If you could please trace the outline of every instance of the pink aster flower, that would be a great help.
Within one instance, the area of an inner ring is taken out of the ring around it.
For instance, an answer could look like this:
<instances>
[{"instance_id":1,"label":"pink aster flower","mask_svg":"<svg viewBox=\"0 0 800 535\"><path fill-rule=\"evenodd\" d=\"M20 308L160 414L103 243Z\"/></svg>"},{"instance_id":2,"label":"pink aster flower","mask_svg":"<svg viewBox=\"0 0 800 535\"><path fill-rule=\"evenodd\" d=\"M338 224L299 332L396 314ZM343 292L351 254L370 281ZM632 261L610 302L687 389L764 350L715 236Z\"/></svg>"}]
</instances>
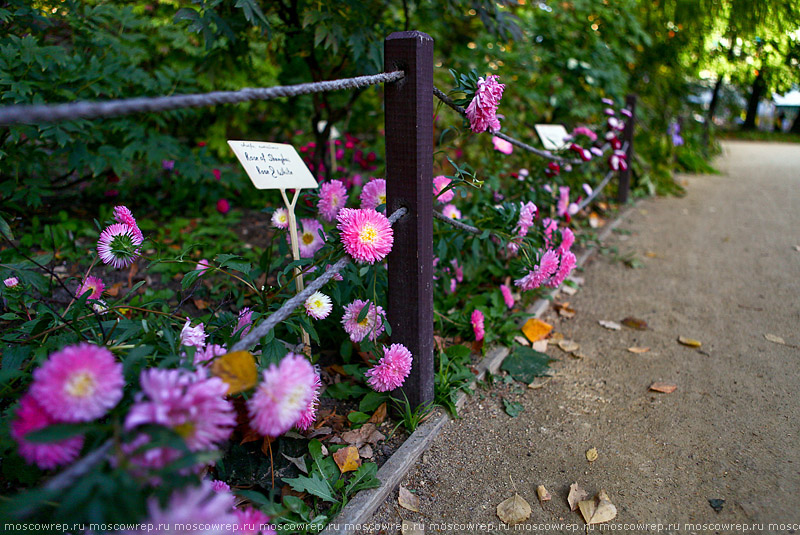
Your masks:
<instances>
[{"instance_id":1,"label":"pink aster flower","mask_svg":"<svg viewBox=\"0 0 800 535\"><path fill-rule=\"evenodd\" d=\"M269 526L269 522L270 518L261 511L253 507L245 507L247 508L233 510L238 522L235 532L238 535L273 535L277 532Z\"/></svg>"},{"instance_id":2,"label":"pink aster flower","mask_svg":"<svg viewBox=\"0 0 800 535\"><path fill-rule=\"evenodd\" d=\"M604 114L610 117L613 117L615 114L614 110L611 108L605 108L604 110Z\"/></svg>"},{"instance_id":3,"label":"pink aster flower","mask_svg":"<svg viewBox=\"0 0 800 535\"><path fill-rule=\"evenodd\" d=\"M442 192L450 183L452 180L443 175L433 178L433 193L439 203L448 203L454 199L455 192L452 188L443 193Z\"/></svg>"},{"instance_id":4,"label":"pink aster flower","mask_svg":"<svg viewBox=\"0 0 800 535\"><path fill-rule=\"evenodd\" d=\"M33 372L34 381L30 389L31 394L52 417L63 422L86 422L102 417L122 399L124 383L122 367L107 348L86 343L73 346L68 346L50 355L47 361Z\"/></svg>"},{"instance_id":5,"label":"pink aster flower","mask_svg":"<svg viewBox=\"0 0 800 535\"><path fill-rule=\"evenodd\" d=\"M332 310L332 303L330 297L318 291L307 298L304 305L307 315L315 319L320 320L326 318Z\"/></svg>"},{"instance_id":6,"label":"pink aster flower","mask_svg":"<svg viewBox=\"0 0 800 535\"><path fill-rule=\"evenodd\" d=\"M321 382L319 374L315 369L315 374L313 386L313 395L294 426L301 431L306 431L310 429L315 422L319 401L319 395L321 387Z\"/></svg>"},{"instance_id":7,"label":"pink aster flower","mask_svg":"<svg viewBox=\"0 0 800 535\"><path fill-rule=\"evenodd\" d=\"M458 209L454 204L447 204L442 210L442 214L447 217L451 219L461 219L461 213Z\"/></svg>"},{"instance_id":8,"label":"pink aster flower","mask_svg":"<svg viewBox=\"0 0 800 535\"><path fill-rule=\"evenodd\" d=\"M589 161L592 159L592 155L591 151L583 148L579 145L573 142L569 147L569 149L577 153L583 161Z\"/></svg>"},{"instance_id":9,"label":"pink aster flower","mask_svg":"<svg viewBox=\"0 0 800 535\"><path fill-rule=\"evenodd\" d=\"M236 332L241 331L241 336L246 336L249 331L252 324L252 311L249 307L245 307L239 312L236 330Z\"/></svg>"},{"instance_id":10,"label":"pink aster flower","mask_svg":"<svg viewBox=\"0 0 800 535\"><path fill-rule=\"evenodd\" d=\"M625 123L619 119L615 117L609 117L607 120L608 127L613 130L620 131L624 130Z\"/></svg>"},{"instance_id":11,"label":"pink aster flower","mask_svg":"<svg viewBox=\"0 0 800 535\"><path fill-rule=\"evenodd\" d=\"M375 209L380 205L386 203L386 186L385 179L376 178L370 181L363 188L360 197L362 209Z\"/></svg>"},{"instance_id":12,"label":"pink aster flower","mask_svg":"<svg viewBox=\"0 0 800 535\"><path fill-rule=\"evenodd\" d=\"M531 290L539 287L549 281L551 277L559 268L559 256L554 250L548 250L542 256L538 265L521 279L515 280L514 284L524 290Z\"/></svg>"},{"instance_id":13,"label":"pink aster flower","mask_svg":"<svg viewBox=\"0 0 800 535\"><path fill-rule=\"evenodd\" d=\"M129 431L141 425L154 424L170 428L183 438L188 449L193 452L211 450L229 438L236 423L236 414L232 403L225 399L229 386L219 377L208 377L205 369L201 368L194 372L184 369L165 369L151 368L142 371L140 378L141 391L136 394L134 403L127 414L124 424L125 431ZM136 466L160 468L179 457L181 452L167 447L155 447L133 454L150 440L145 435L141 435L133 442L122 447Z\"/></svg>"},{"instance_id":14,"label":"pink aster flower","mask_svg":"<svg viewBox=\"0 0 800 535\"><path fill-rule=\"evenodd\" d=\"M140 247L143 241L140 235L131 227L125 223L116 223L109 226L101 232L98 242L97 248L99 257L106 264L110 264L117 269L126 267L133 263L140 254Z\"/></svg>"},{"instance_id":15,"label":"pink aster flower","mask_svg":"<svg viewBox=\"0 0 800 535\"><path fill-rule=\"evenodd\" d=\"M591 146L589 150L594 156L598 156L599 157L603 155L603 150L600 148L595 146Z\"/></svg>"},{"instance_id":16,"label":"pink aster flower","mask_svg":"<svg viewBox=\"0 0 800 535\"><path fill-rule=\"evenodd\" d=\"M615 171L623 170L627 170L628 166L627 161L627 156L625 152L621 150L615 150L611 155L608 162L611 169Z\"/></svg>"},{"instance_id":17,"label":"pink aster flower","mask_svg":"<svg viewBox=\"0 0 800 535\"><path fill-rule=\"evenodd\" d=\"M263 372L263 376L253 395L247 402L251 426L262 435L276 437L288 431L300 418L313 398L316 373L313 366L302 356L290 353L277 365L273 364Z\"/></svg>"},{"instance_id":18,"label":"pink aster flower","mask_svg":"<svg viewBox=\"0 0 800 535\"><path fill-rule=\"evenodd\" d=\"M558 254L563 256L563 254L570 250L574 242L575 238L574 234L569 228L565 227L561 229L561 233L562 241L557 250Z\"/></svg>"},{"instance_id":19,"label":"pink aster flower","mask_svg":"<svg viewBox=\"0 0 800 535\"><path fill-rule=\"evenodd\" d=\"M492 142L495 150L507 155L511 154L513 151L513 145L509 142L497 136L492 136Z\"/></svg>"},{"instance_id":20,"label":"pink aster flower","mask_svg":"<svg viewBox=\"0 0 800 535\"><path fill-rule=\"evenodd\" d=\"M289 224L288 212L287 212L286 208L277 208L273 213L271 220L274 227L281 229L287 229Z\"/></svg>"},{"instance_id":21,"label":"pink aster flower","mask_svg":"<svg viewBox=\"0 0 800 535\"><path fill-rule=\"evenodd\" d=\"M91 276L87 276L77 290L76 295L80 297L87 292L91 292L88 298L91 299L99 299L105 289L105 286L101 278Z\"/></svg>"},{"instance_id":22,"label":"pink aster flower","mask_svg":"<svg viewBox=\"0 0 800 535\"><path fill-rule=\"evenodd\" d=\"M230 535L230 526L238 525L239 520L234 511L234 495L228 492L214 492L211 482L206 480L202 482L200 486L180 489L173 492L167 504L162 508L157 498L152 497L147 500L148 517L141 525L149 528L134 533L144 535L155 526L171 526L161 533L179 533L173 528L179 524L187 528L180 531L181 535Z\"/></svg>"},{"instance_id":23,"label":"pink aster flower","mask_svg":"<svg viewBox=\"0 0 800 535\"><path fill-rule=\"evenodd\" d=\"M458 260L454 258L450 262L455 274L455 280L459 283L463 282L463 268L459 265Z\"/></svg>"},{"instance_id":24,"label":"pink aster flower","mask_svg":"<svg viewBox=\"0 0 800 535\"><path fill-rule=\"evenodd\" d=\"M572 134L573 137L580 135L586 136L592 143L597 140L597 135L593 131L588 128L584 126L580 126L573 129Z\"/></svg>"},{"instance_id":25,"label":"pink aster flower","mask_svg":"<svg viewBox=\"0 0 800 535\"><path fill-rule=\"evenodd\" d=\"M13 288L19 285L19 279L16 277L10 277L4 280L4 285L8 288Z\"/></svg>"},{"instance_id":26,"label":"pink aster flower","mask_svg":"<svg viewBox=\"0 0 800 535\"><path fill-rule=\"evenodd\" d=\"M567 215L571 217L578 213L580 209L580 207L577 203L573 202L571 203L570 203L567 209Z\"/></svg>"},{"instance_id":27,"label":"pink aster flower","mask_svg":"<svg viewBox=\"0 0 800 535\"><path fill-rule=\"evenodd\" d=\"M223 214L223 215L228 213L230 209L230 204L228 200L223 198L219 199L216 203L216 208L219 213Z\"/></svg>"},{"instance_id":28,"label":"pink aster flower","mask_svg":"<svg viewBox=\"0 0 800 535\"><path fill-rule=\"evenodd\" d=\"M367 335L371 341L375 341L382 333L384 329L383 321L385 318L384 310L379 306L374 305L373 303L358 299L345 306L345 312L342 319L343 328L349 334L351 342L361 342ZM368 305L369 307L366 316L360 321L357 320L363 308Z\"/></svg>"},{"instance_id":29,"label":"pink aster flower","mask_svg":"<svg viewBox=\"0 0 800 535\"><path fill-rule=\"evenodd\" d=\"M193 346L199 348L205 347L205 340L207 336L205 332L203 323L201 323L195 327L191 327L191 321L188 317L180 335L180 345L185 346Z\"/></svg>"},{"instance_id":30,"label":"pink aster flower","mask_svg":"<svg viewBox=\"0 0 800 535\"><path fill-rule=\"evenodd\" d=\"M60 441L43 443L37 442L28 442L25 438L28 433L42 429L59 421L49 415L37 401L33 394L29 393L21 397L14 421L10 425L10 435L19 445L19 453L27 463L36 465L41 469L46 470L67 464L76 459L79 454L84 442L83 436L74 436Z\"/></svg>"},{"instance_id":31,"label":"pink aster flower","mask_svg":"<svg viewBox=\"0 0 800 535\"><path fill-rule=\"evenodd\" d=\"M386 392L401 387L412 368L413 358L411 353L403 344L392 344L389 348L383 347L384 354L375 366L368 370L365 374L368 383L373 390L380 392Z\"/></svg>"},{"instance_id":32,"label":"pink aster flower","mask_svg":"<svg viewBox=\"0 0 800 535\"><path fill-rule=\"evenodd\" d=\"M516 227L518 236L522 237L526 236L530 227L533 226L533 220L537 213L538 209L534 203L529 201L530 202L524 203L520 202L520 216Z\"/></svg>"},{"instance_id":33,"label":"pink aster flower","mask_svg":"<svg viewBox=\"0 0 800 535\"><path fill-rule=\"evenodd\" d=\"M353 209L343 208L337 217L339 222L338 227L341 232L340 236L346 252L358 262L372 264L377 261L381 261L391 250L393 245L393 230L386 216L372 209Z\"/></svg>"},{"instance_id":34,"label":"pink aster flower","mask_svg":"<svg viewBox=\"0 0 800 535\"><path fill-rule=\"evenodd\" d=\"M556 162L551 161L548 165L546 171L545 169L545 174L548 176L556 176L560 174L561 169L560 165Z\"/></svg>"},{"instance_id":35,"label":"pink aster flower","mask_svg":"<svg viewBox=\"0 0 800 535\"><path fill-rule=\"evenodd\" d=\"M475 309L471 315L471 322L473 329L476 341L483 340L485 334L484 323L484 315L479 309Z\"/></svg>"},{"instance_id":36,"label":"pink aster flower","mask_svg":"<svg viewBox=\"0 0 800 535\"><path fill-rule=\"evenodd\" d=\"M226 482L218 480L211 481L212 487L213 492L221 493L230 492L231 490L230 486Z\"/></svg>"},{"instance_id":37,"label":"pink aster flower","mask_svg":"<svg viewBox=\"0 0 800 535\"><path fill-rule=\"evenodd\" d=\"M496 114L505 86L497 81L499 77L496 75L488 75L485 79L481 77L478 81L476 93L466 110L466 114L473 132L478 133L488 130L491 132L496 132L500 130L500 124Z\"/></svg>"},{"instance_id":38,"label":"pink aster flower","mask_svg":"<svg viewBox=\"0 0 800 535\"><path fill-rule=\"evenodd\" d=\"M137 223L130 210L124 206L115 206L113 210L114 216L114 220L118 223L122 223L127 225L133 229L134 235L138 237L140 241L144 240L143 234L139 228Z\"/></svg>"},{"instance_id":39,"label":"pink aster flower","mask_svg":"<svg viewBox=\"0 0 800 535\"><path fill-rule=\"evenodd\" d=\"M614 105L614 101L611 99L607 98L603 98L602 97L601 102L607 106L612 106Z\"/></svg>"},{"instance_id":40,"label":"pink aster flower","mask_svg":"<svg viewBox=\"0 0 800 535\"><path fill-rule=\"evenodd\" d=\"M196 264L195 269L195 271L200 271L202 276L202 274L203 274L211 268L211 265L207 259L202 259Z\"/></svg>"},{"instance_id":41,"label":"pink aster flower","mask_svg":"<svg viewBox=\"0 0 800 535\"><path fill-rule=\"evenodd\" d=\"M557 271L547 283L548 287L555 288L562 284L566 278L576 266L577 260L575 256L572 252L568 251L562 255L559 267Z\"/></svg>"},{"instance_id":42,"label":"pink aster flower","mask_svg":"<svg viewBox=\"0 0 800 535\"><path fill-rule=\"evenodd\" d=\"M569 196L570 188L567 186L560 186L559 189L559 199L557 205L557 216L562 217L567 214L567 211L569 203Z\"/></svg>"},{"instance_id":43,"label":"pink aster flower","mask_svg":"<svg viewBox=\"0 0 800 535\"><path fill-rule=\"evenodd\" d=\"M545 244L545 248L549 248L552 241L552 234L558 227L558 222L549 218L544 218L543 223L544 228L543 231Z\"/></svg>"},{"instance_id":44,"label":"pink aster flower","mask_svg":"<svg viewBox=\"0 0 800 535\"><path fill-rule=\"evenodd\" d=\"M343 183L339 180L332 180L329 182L324 183L320 186L319 195L318 209L324 220L329 222L333 221L340 209L346 205L348 195L347 191Z\"/></svg>"},{"instance_id":45,"label":"pink aster flower","mask_svg":"<svg viewBox=\"0 0 800 535\"><path fill-rule=\"evenodd\" d=\"M587 195L587 196L591 196L593 192L593 191L592 187L588 184L584 183L583 185L582 183L582 188Z\"/></svg>"},{"instance_id":46,"label":"pink aster flower","mask_svg":"<svg viewBox=\"0 0 800 535\"><path fill-rule=\"evenodd\" d=\"M210 344L203 348L199 348L195 351L193 361L194 367L202 366L206 366L210 364L212 360L219 356L225 355L227 353L227 349L223 346L216 344Z\"/></svg>"},{"instance_id":47,"label":"pink aster flower","mask_svg":"<svg viewBox=\"0 0 800 535\"><path fill-rule=\"evenodd\" d=\"M630 109L625 108L620 110L621 115L622 115L628 118L632 118L634 116L633 115Z\"/></svg>"},{"instance_id":48,"label":"pink aster flower","mask_svg":"<svg viewBox=\"0 0 800 535\"><path fill-rule=\"evenodd\" d=\"M332 277L333 280L338 281L340 282L344 280L341 274L337 272ZM327 264L325 269L326 273L332 266L331 264Z\"/></svg>"},{"instance_id":49,"label":"pink aster flower","mask_svg":"<svg viewBox=\"0 0 800 535\"><path fill-rule=\"evenodd\" d=\"M302 226L302 232L298 232L298 243L299 253L301 258L312 258L316 252L323 247L325 239L320 234L323 230L322 224L315 219L304 218L299 221ZM287 243L290 243L290 237L287 232Z\"/></svg>"},{"instance_id":50,"label":"pink aster flower","mask_svg":"<svg viewBox=\"0 0 800 535\"><path fill-rule=\"evenodd\" d=\"M512 295L511 290L507 285L503 284L499 286L504 300L506 306L510 309L514 307L515 301Z\"/></svg>"}]
</instances>

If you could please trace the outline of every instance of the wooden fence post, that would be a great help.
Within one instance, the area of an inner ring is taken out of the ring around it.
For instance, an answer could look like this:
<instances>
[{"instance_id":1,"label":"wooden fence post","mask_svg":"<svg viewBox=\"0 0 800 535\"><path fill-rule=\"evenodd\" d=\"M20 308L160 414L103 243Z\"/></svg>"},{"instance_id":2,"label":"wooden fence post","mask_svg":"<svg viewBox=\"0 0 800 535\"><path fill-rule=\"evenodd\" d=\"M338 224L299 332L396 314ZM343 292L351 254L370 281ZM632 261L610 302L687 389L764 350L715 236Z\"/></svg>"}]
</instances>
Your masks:
<instances>
[{"instance_id":1,"label":"wooden fence post","mask_svg":"<svg viewBox=\"0 0 800 535\"><path fill-rule=\"evenodd\" d=\"M433 39L423 32L410 31L393 33L385 39L385 71L402 70L406 77L396 82L385 84L385 137L387 200L387 215L404 206L409 211L394 226L394 246L388 258L388 319L392 328L391 341L407 346L413 356L412 370L402 389L413 408L432 401L434 396L433 327L433 245L432 241L433 223Z\"/></svg>"},{"instance_id":2,"label":"wooden fence post","mask_svg":"<svg viewBox=\"0 0 800 535\"><path fill-rule=\"evenodd\" d=\"M631 180L632 167L632 163L634 152L634 128L636 117L636 95L630 94L626 96L626 107L632 114L631 118L626 118L625 127L623 134L623 143L627 142L626 158L627 164L627 169L620 172L619 177L617 201L621 204L625 204L628 200Z\"/></svg>"}]
</instances>

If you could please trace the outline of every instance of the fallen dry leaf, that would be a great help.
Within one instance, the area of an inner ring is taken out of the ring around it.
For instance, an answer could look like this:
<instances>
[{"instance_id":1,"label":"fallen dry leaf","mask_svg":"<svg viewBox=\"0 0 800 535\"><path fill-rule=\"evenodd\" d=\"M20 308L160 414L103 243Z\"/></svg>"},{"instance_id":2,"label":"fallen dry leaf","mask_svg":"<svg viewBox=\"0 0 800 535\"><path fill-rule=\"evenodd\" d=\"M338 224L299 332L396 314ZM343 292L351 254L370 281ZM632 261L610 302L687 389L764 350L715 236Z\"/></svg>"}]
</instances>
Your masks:
<instances>
[{"instance_id":1,"label":"fallen dry leaf","mask_svg":"<svg viewBox=\"0 0 800 535\"><path fill-rule=\"evenodd\" d=\"M599 228L605 225L605 221L597 213L593 212L589 214L589 221L590 227L594 229Z\"/></svg>"},{"instance_id":2,"label":"fallen dry leaf","mask_svg":"<svg viewBox=\"0 0 800 535\"><path fill-rule=\"evenodd\" d=\"M683 345L690 347L697 348L701 347L702 343L700 341L693 339L681 336L678 337L678 342Z\"/></svg>"},{"instance_id":3,"label":"fallen dry leaf","mask_svg":"<svg viewBox=\"0 0 800 535\"><path fill-rule=\"evenodd\" d=\"M536 318L529 318L521 329L530 342L535 342L544 338L552 331L553 327L550 325Z\"/></svg>"},{"instance_id":4,"label":"fallen dry leaf","mask_svg":"<svg viewBox=\"0 0 800 535\"><path fill-rule=\"evenodd\" d=\"M531 506L516 492L514 496L502 502L497 506L496 513L500 520L509 525L518 524L528 519L532 513Z\"/></svg>"},{"instance_id":5,"label":"fallen dry leaf","mask_svg":"<svg viewBox=\"0 0 800 535\"><path fill-rule=\"evenodd\" d=\"M599 320L598 323L605 328L611 330L617 331L621 330L621 326L620 324L613 321L601 320Z\"/></svg>"},{"instance_id":6,"label":"fallen dry leaf","mask_svg":"<svg viewBox=\"0 0 800 535\"><path fill-rule=\"evenodd\" d=\"M359 448L359 453L360 457L368 459L372 458L374 454L372 447L368 444Z\"/></svg>"},{"instance_id":7,"label":"fallen dry leaf","mask_svg":"<svg viewBox=\"0 0 800 535\"><path fill-rule=\"evenodd\" d=\"M795 245L794 248L796 251L800 252L800 245Z\"/></svg>"},{"instance_id":8,"label":"fallen dry leaf","mask_svg":"<svg viewBox=\"0 0 800 535\"><path fill-rule=\"evenodd\" d=\"M544 353L547 351L548 345L548 340L544 339L545 340L540 340L532 344L532 348L536 351Z\"/></svg>"},{"instance_id":9,"label":"fallen dry leaf","mask_svg":"<svg viewBox=\"0 0 800 535\"><path fill-rule=\"evenodd\" d=\"M531 342L526 338L518 335L514 337L514 341L519 344L523 346L530 346Z\"/></svg>"},{"instance_id":10,"label":"fallen dry leaf","mask_svg":"<svg viewBox=\"0 0 800 535\"><path fill-rule=\"evenodd\" d=\"M570 490L567 499L569 505L571 510L574 511L578 508L578 503L583 500L589 497L589 494L583 489L576 482L570 485Z\"/></svg>"},{"instance_id":11,"label":"fallen dry leaf","mask_svg":"<svg viewBox=\"0 0 800 535\"><path fill-rule=\"evenodd\" d=\"M648 347L642 347L635 346L627 348L627 352L628 351L632 353L640 354L648 352L651 349Z\"/></svg>"},{"instance_id":12,"label":"fallen dry leaf","mask_svg":"<svg viewBox=\"0 0 800 535\"><path fill-rule=\"evenodd\" d=\"M646 257L651 258L655 258L658 256L657 253L656 253L652 251L647 251L645 254Z\"/></svg>"},{"instance_id":13,"label":"fallen dry leaf","mask_svg":"<svg viewBox=\"0 0 800 535\"><path fill-rule=\"evenodd\" d=\"M556 342L564 339L564 335L562 333L558 332L554 332L550 335L549 340L551 342Z\"/></svg>"},{"instance_id":14,"label":"fallen dry leaf","mask_svg":"<svg viewBox=\"0 0 800 535\"><path fill-rule=\"evenodd\" d=\"M115 282L110 288L106 288L104 292L107 296L113 297L117 297L124 283L120 282Z\"/></svg>"},{"instance_id":15,"label":"fallen dry leaf","mask_svg":"<svg viewBox=\"0 0 800 535\"><path fill-rule=\"evenodd\" d=\"M666 393L668 394L673 392L677 389L677 385L670 383L659 382L655 382L650 385L649 390L662 393Z\"/></svg>"},{"instance_id":16,"label":"fallen dry leaf","mask_svg":"<svg viewBox=\"0 0 800 535\"><path fill-rule=\"evenodd\" d=\"M333 458L342 473L356 470L361 466L361 461L358 450L355 446L347 446L333 453Z\"/></svg>"},{"instance_id":17,"label":"fallen dry leaf","mask_svg":"<svg viewBox=\"0 0 800 535\"><path fill-rule=\"evenodd\" d=\"M557 343L560 349L565 352L570 353L579 349L581 345L571 340L562 340Z\"/></svg>"},{"instance_id":18,"label":"fallen dry leaf","mask_svg":"<svg viewBox=\"0 0 800 535\"><path fill-rule=\"evenodd\" d=\"M565 306L560 308L559 309L559 316L569 319L573 318L576 314L576 311L573 309Z\"/></svg>"},{"instance_id":19,"label":"fallen dry leaf","mask_svg":"<svg viewBox=\"0 0 800 535\"><path fill-rule=\"evenodd\" d=\"M764 334L765 339L769 341L777 344L786 345L786 344L785 340L781 337L776 335L767 333L768 334Z\"/></svg>"},{"instance_id":20,"label":"fallen dry leaf","mask_svg":"<svg viewBox=\"0 0 800 535\"><path fill-rule=\"evenodd\" d=\"M610 500L606 492L602 489L598 494L595 499L578 502L579 508L582 516L587 524L597 524L607 522L615 518L617 514L617 509Z\"/></svg>"},{"instance_id":21,"label":"fallen dry leaf","mask_svg":"<svg viewBox=\"0 0 800 535\"><path fill-rule=\"evenodd\" d=\"M638 318L632 317L626 317L620 322L625 326L637 330L647 330L648 326L646 321Z\"/></svg>"},{"instance_id":22,"label":"fallen dry leaf","mask_svg":"<svg viewBox=\"0 0 800 535\"><path fill-rule=\"evenodd\" d=\"M258 380L258 373L255 361L253 355L246 351L237 351L228 353L217 358L211 365L211 374L223 380L228 386L228 394L230 395L245 391L255 386Z\"/></svg>"},{"instance_id":23,"label":"fallen dry leaf","mask_svg":"<svg viewBox=\"0 0 800 535\"><path fill-rule=\"evenodd\" d=\"M385 419L387 415L387 406L385 401L378 407L370 418L369 417L368 423L372 423L377 426L381 424Z\"/></svg>"},{"instance_id":24,"label":"fallen dry leaf","mask_svg":"<svg viewBox=\"0 0 800 535\"><path fill-rule=\"evenodd\" d=\"M585 452L586 458L589 462L593 462L597 460L598 458L598 453L596 448L594 446Z\"/></svg>"},{"instance_id":25,"label":"fallen dry leaf","mask_svg":"<svg viewBox=\"0 0 800 535\"><path fill-rule=\"evenodd\" d=\"M344 442L359 448L365 444L376 444L378 441L385 440L385 436L377 430L376 426L372 423L367 423L358 429L342 433L341 437Z\"/></svg>"},{"instance_id":26,"label":"fallen dry leaf","mask_svg":"<svg viewBox=\"0 0 800 535\"><path fill-rule=\"evenodd\" d=\"M543 502L551 500L551 496L544 485L539 485L537 488L537 495L540 502L543 506Z\"/></svg>"},{"instance_id":27,"label":"fallen dry leaf","mask_svg":"<svg viewBox=\"0 0 800 535\"><path fill-rule=\"evenodd\" d=\"M291 457L282 452L281 455L282 455L299 469L303 473L307 475L308 471L306 467L306 464L303 456L299 457Z\"/></svg>"},{"instance_id":28,"label":"fallen dry leaf","mask_svg":"<svg viewBox=\"0 0 800 535\"><path fill-rule=\"evenodd\" d=\"M578 290L577 288L567 285L562 285L560 289L560 291L567 295L571 296L576 294Z\"/></svg>"},{"instance_id":29,"label":"fallen dry leaf","mask_svg":"<svg viewBox=\"0 0 800 535\"><path fill-rule=\"evenodd\" d=\"M410 511L419 512L419 498L414 494L401 485L399 488L398 504L402 507Z\"/></svg>"},{"instance_id":30,"label":"fallen dry leaf","mask_svg":"<svg viewBox=\"0 0 800 535\"><path fill-rule=\"evenodd\" d=\"M193 298L192 300L195 306L198 310L204 310L208 308L210 304L206 301L202 299L198 298Z\"/></svg>"}]
</instances>

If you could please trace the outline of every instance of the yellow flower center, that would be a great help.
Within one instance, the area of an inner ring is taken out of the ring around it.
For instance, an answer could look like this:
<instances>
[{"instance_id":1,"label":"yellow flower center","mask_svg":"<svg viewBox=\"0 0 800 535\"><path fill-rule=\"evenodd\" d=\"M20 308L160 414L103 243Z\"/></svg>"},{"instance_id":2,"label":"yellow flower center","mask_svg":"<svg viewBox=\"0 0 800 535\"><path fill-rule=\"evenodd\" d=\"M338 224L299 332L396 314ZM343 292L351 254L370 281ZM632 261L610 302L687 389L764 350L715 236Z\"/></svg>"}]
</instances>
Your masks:
<instances>
[{"instance_id":1,"label":"yellow flower center","mask_svg":"<svg viewBox=\"0 0 800 535\"><path fill-rule=\"evenodd\" d=\"M317 299L312 302L312 308L317 309L321 309L324 305L322 301L323 300Z\"/></svg>"},{"instance_id":2,"label":"yellow flower center","mask_svg":"<svg viewBox=\"0 0 800 535\"><path fill-rule=\"evenodd\" d=\"M66 392L71 396L76 397L86 397L92 395L95 390L95 381L93 376L86 372L79 372L72 375L66 383L65 388Z\"/></svg>"},{"instance_id":3,"label":"yellow flower center","mask_svg":"<svg viewBox=\"0 0 800 535\"><path fill-rule=\"evenodd\" d=\"M302 240L305 245L309 245L313 243L314 241L314 236L311 232L307 232L302 234Z\"/></svg>"},{"instance_id":4,"label":"yellow flower center","mask_svg":"<svg viewBox=\"0 0 800 535\"><path fill-rule=\"evenodd\" d=\"M379 204L385 204L386 202L386 195L384 194L385 195L380 195L378 196Z\"/></svg>"},{"instance_id":5,"label":"yellow flower center","mask_svg":"<svg viewBox=\"0 0 800 535\"><path fill-rule=\"evenodd\" d=\"M364 225L364 226L359 233L359 241L365 244L374 242L377 236L377 231L373 226L369 225Z\"/></svg>"},{"instance_id":6,"label":"yellow flower center","mask_svg":"<svg viewBox=\"0 0 800 535\"><path fill-rule=\"evenodd\" d=\"M186 439L193 436L195 430L195 426L193 422L184 422L186 423L180 424L173 428L174 431L183 438Z\"/></svg>"},{"instance_id":7,"label":"yellow flower center","mask_svg":"<svg viewBox=\"0 0 800 535\"><path fill-rule=\"evenodd\" d=\"M367 327L369 322L369 318L367 317L365 317L362 321L358 322L358 325L362 327Z\"/></svg>"}]
</instances>

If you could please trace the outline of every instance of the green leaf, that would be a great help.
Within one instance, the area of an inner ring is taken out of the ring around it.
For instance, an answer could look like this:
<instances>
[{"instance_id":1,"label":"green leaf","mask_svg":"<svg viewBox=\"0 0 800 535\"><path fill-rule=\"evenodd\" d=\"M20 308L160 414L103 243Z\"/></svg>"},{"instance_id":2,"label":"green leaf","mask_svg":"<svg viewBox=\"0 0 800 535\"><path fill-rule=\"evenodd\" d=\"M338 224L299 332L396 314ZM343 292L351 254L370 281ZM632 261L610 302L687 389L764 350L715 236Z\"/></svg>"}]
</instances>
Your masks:
<instances>
[{"instance_id":1,"label":"green leaf","mask_svg":"<svg viewBox=\"0 0 800 535\"><path fill-rule=\"evenodd\" d=\"M389 398L387 394L376 392L369 392L364 396L359 404L359 411L366 412L372 412L378 408L382 403L386 402Z\"/></svg>"},{"instance_id":2,"label":"green leaf","mask_svg":"<svg viewBox=\"0 0 800 535\"><path fill-rule=\"evenodd\" d=\"M357 411L353 411L348 414L347 418L350 422L356 424L362 424L368 421L371 415L361 412Z\"/></svg>"},{"instance_id":3,"label":"green leaf","mask_svg":"<svg viewBox=\"0 0 800 535\"><path fill-rule=\"evenodd\" d=\"M236 495L241 497L246 498L250 501L258 505L267 505L271 503L269 499L261 493L256 491L250 490L242 490L236 489L234 492Z\"/></svg>"},{"instance_id":4,"label":"green leaf","mask_svg":"<svg viewBox=\"0 0 800 535\"><path fill-rule=\"evenodd\" d=\"M370 304L368 301L361 309L357 318L356 321L358 323L362 322L366 318L368 313L369 313L370 308Z\"/></svg>"},{"instance_id":5,"label":"green leaf","mask_svg":"<svg viewBox=\"0 0 800 535\"><path fill-rule=\"evenodd\" d=\"M294 496L287 495L283 499L283 504L291 511L300 515L306 519L311 510L305 503L302 499Z\"/></svg>"},{"instance_id":6,"label":"green leaf","mask_svg":"<svg viewBox=\"0 0 800 535\"><path fill-rule=\"evenodd\" d=\"M9 240L14 240L14 237L9 225L4 218L0 214L0 233L4 236Z\"/></svg>"},{"instance_id":7,"label":"green leaf","mask_svg":"<svg viewBox=\"0 0 800 535\"><path fill-rule=\"evenodd\" d=\"M445 348L445 354L453 360L458 360L469 357L472 351L469 347L462 345L453 345Z\"/></svg>"},{"instance_id":8,"label":"green leaf","mask_svg":"<svg viewBox=\"0 0 800 535\"><path fill-rule=\"evenodd\" d=\"M289 478L284 480L291 488L297 492L307 492L312 495L316 496L327 502L337 503L338 501L334 495L329 483L317 473L313 473L311 477L301 476L294 478Z\"/></svg>"},{"instance_id":9,"label":"green leaf","mask_svg":"<svg viewBox=\"0 0 800 535\"><path fill-rule=\"evenodd\" d=\"M181 284L183 290L185 290L195 282L204 272L200 270L192 270L184 275Z\"/></svg>"},{"instance_id":10,"label":"green leaf","mask_svg":"<svg viewBox=\"0 0 800 535\"><path fill-rule=\"evenodd\" d=\"M328 386L325 391L325 394L335 399L348 399L361 396L366 394L370 391L362 386L343 382Z\"/></svg>"},{"instance_id":11,"label":"green leaf","mask_svg":"<svg viewBox=\"0 0 800 535\"><path fill-rule=\"evenodd\" d=\"M504 407L507 414L512 417L517 417L520 413L524 411L524 407L522 403L516 402L511 402L504 398L503 399Z\"/></svg>"},{"instance_id":12,"label":"green leaf","mask_svg":"<svg viewBox=\"0 0 800 535\"><path fill-rule=\"evenodd\" d=\"M377 465L374 463L363 463L352 475L344 492L345 496L349 496L361 490L373 488L377 488L381 486L381 481L376 477L377 471Z\"/></svg>"},{"instance_id":13,"label":"green leaf","mask_svg":"<svg viewBox=\"0 0 800 535\"><path fill-rule=\"evenodd\" d=\"M519 346L515 348L511 355L506 358L501 366L502 370L506 371L517 380L527 384L531 383L537 377L549 375L549 363L554 360L545 354L534 350L532 348Z\"/></svg>"},{"instance_id":14,"label":"green leaf","mask_svg":"<svg viewBox=\"0 0 800 535\"><path fill-rule=\"evenodd\" d=\"M45 428L29 432L25 436L25 440L36 443L47 443L56 442L82 434L94 427L89 424L53 424Z\"/></svg>"}]
</instances>

